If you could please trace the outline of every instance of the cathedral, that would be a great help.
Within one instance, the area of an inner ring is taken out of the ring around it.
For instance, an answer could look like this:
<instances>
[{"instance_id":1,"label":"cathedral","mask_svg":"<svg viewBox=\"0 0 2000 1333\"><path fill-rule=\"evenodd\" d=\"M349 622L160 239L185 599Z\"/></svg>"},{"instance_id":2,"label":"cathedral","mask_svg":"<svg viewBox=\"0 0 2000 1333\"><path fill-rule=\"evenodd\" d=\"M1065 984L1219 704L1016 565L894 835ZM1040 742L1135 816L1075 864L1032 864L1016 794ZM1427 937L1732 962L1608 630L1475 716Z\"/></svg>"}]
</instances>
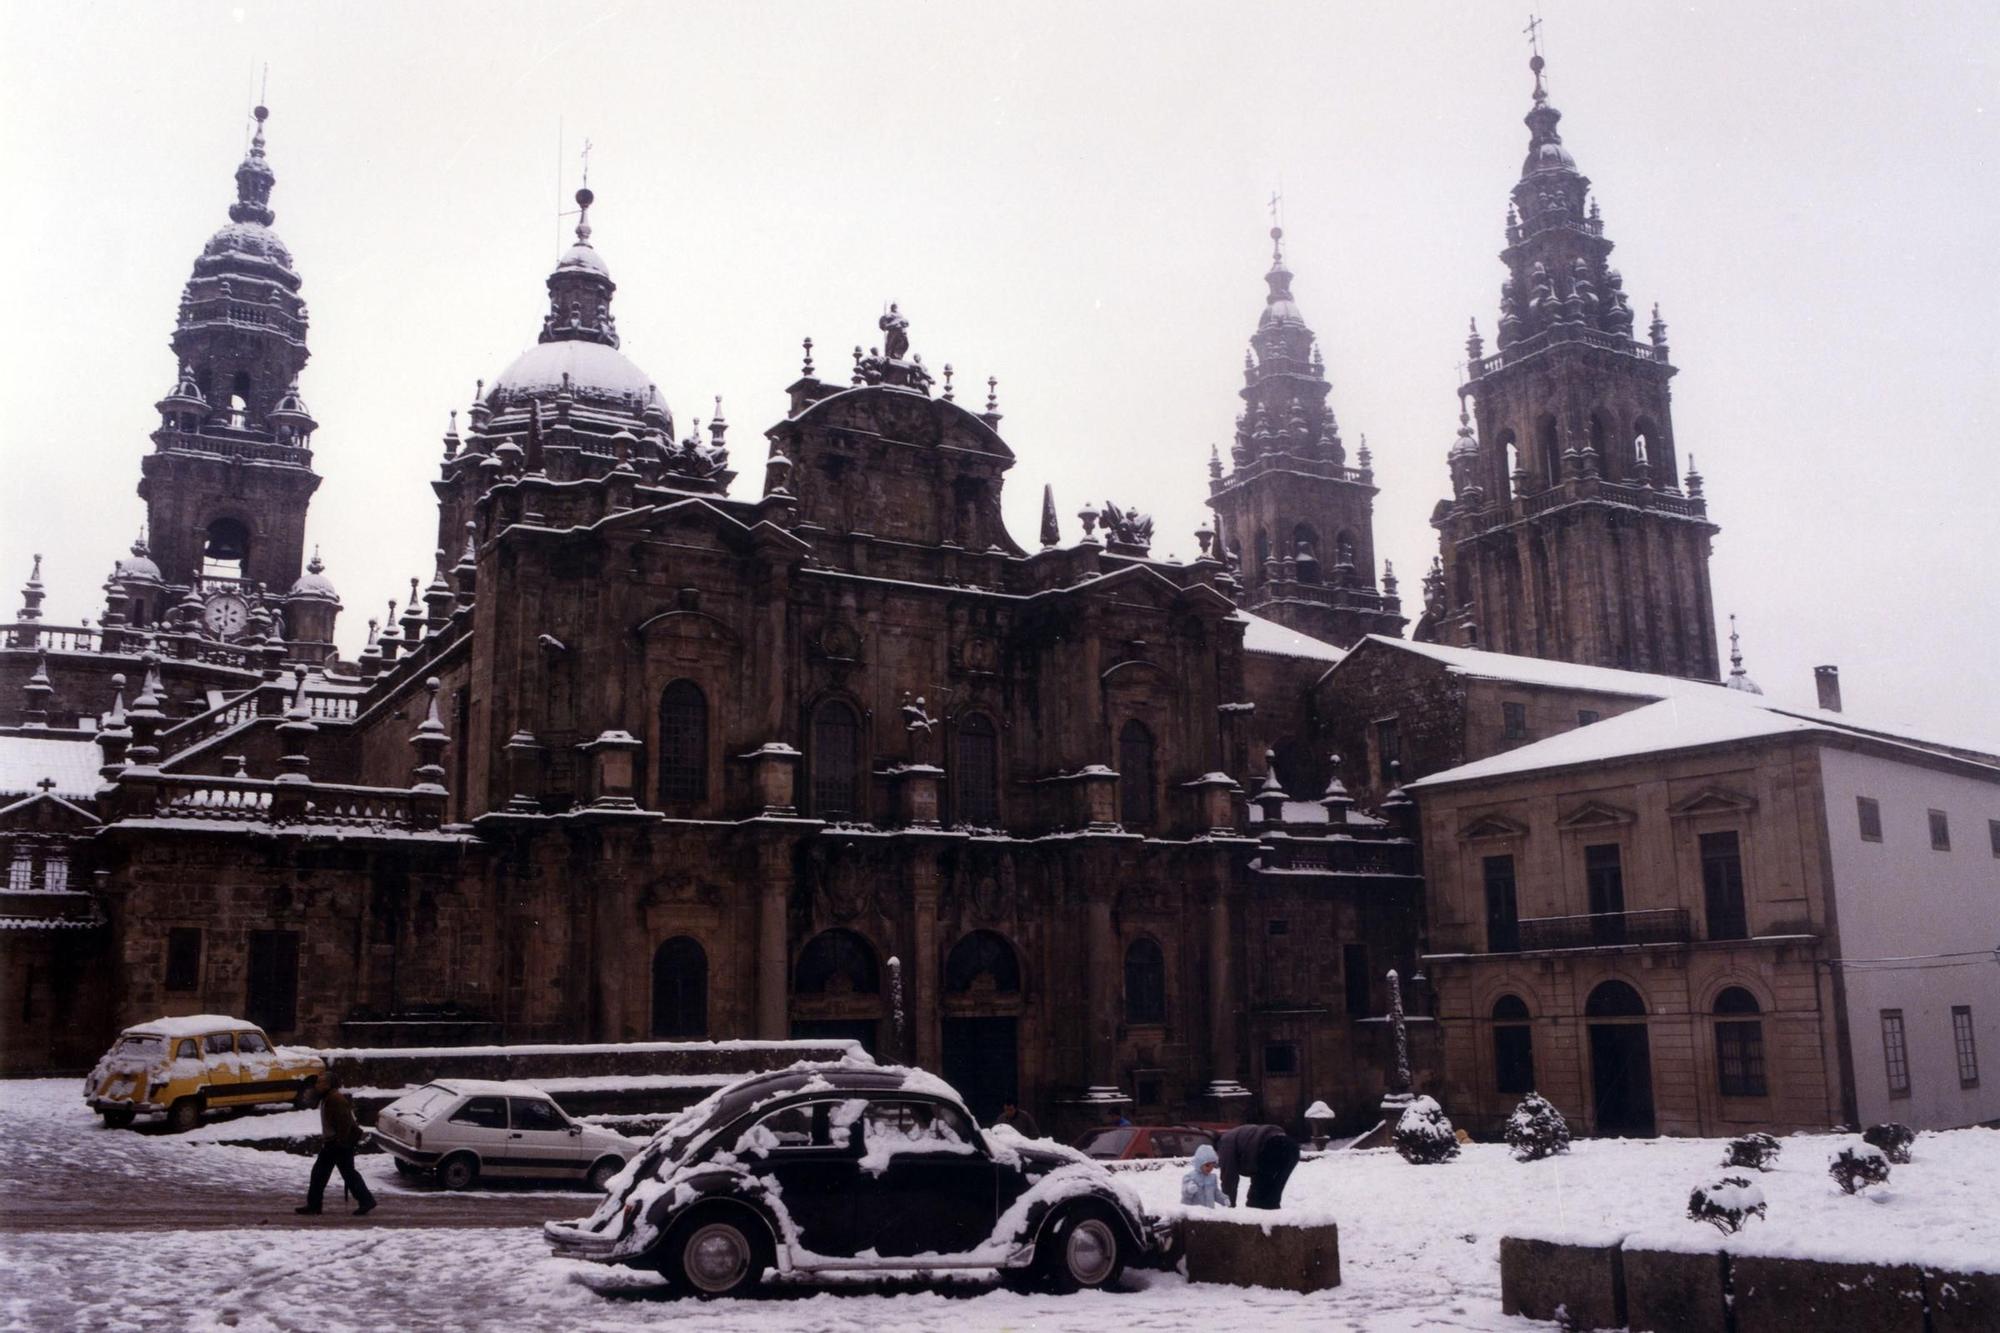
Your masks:
<instances>
[{"instance_id":1,"label":"cathedral","mask_svg":"<svg viewBox=\"0 0 2000 1333\"><path fill-rule=\"evenodd\" d=\"M11 865L0 950L12 1013L1 1055L12 1072L87 1064L121 1025L167 1013L240 1012L286 1040L323 1044L835 1037L942 1072L983 1117L1016 1100L1056 1127L1105 1115L1293 1122L1316 1099L1361 1124L1399 1078L1388 974L1417 971L1427 923L1416 806L1401 784L1423 775L1428 704L1385 730L1375 699L1409 622L1372 532L1373 459L1341 435L1324 357L1297 301L1278 228L1229 457L1213 456L1198 558L1157 559L1149 517L1108 503L1065 526L1046 492L1041 530L1025 544L1002 521L1001 492L1018 460L991 384L965 398L893 306L846 365L819 364L811 341L753 460L720 414L688 431L619 337L613 269L582 190L574 241L546 276L547 315L441 441L434 571L397 594L353 661L334 647L343 601L309 537L316 425L302 394L310 328L299 268L276 231L263 107L226 222L201 248L175 314L171 382L139 473L146 529L111 568L96 625L47 618L38 563L0 653L0 835ZM1495 351L1475 334L1415 641L1713 681L1718 673L1701 482L1672 432L1665 324L1641 341L1589 184L1563 146L1536 59L1528 154L1509 210ZM1407 1058L1433 1087L1442 1047L1416 1022ZM1350 651L1376 685L1328 682Z\"/></svg>"}]
</instances>

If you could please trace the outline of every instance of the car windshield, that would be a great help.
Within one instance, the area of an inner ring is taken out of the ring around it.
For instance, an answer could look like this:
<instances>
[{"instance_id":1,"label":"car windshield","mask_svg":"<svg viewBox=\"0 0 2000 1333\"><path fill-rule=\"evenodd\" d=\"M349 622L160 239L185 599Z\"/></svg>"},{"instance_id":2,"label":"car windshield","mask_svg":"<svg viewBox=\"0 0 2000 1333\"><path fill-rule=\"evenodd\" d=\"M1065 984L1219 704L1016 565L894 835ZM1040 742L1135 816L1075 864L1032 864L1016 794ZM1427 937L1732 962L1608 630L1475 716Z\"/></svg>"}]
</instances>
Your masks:
<instances>
[{"instance_id":1,"label":"car windshield","mask_svg":"<svg viewBox=\"0 0 2000 1333\"><path fill-rule=\"evenodd\" d=\"M458 1094L434 1084L424 1087L398 1101L392 1109L400 1116L413 1119L429 1119L454 1101Z\"/></svg>"},{"instance_id":2,"label":"car windshield","mask_svg":"<svg viewBox=\"0 0 2000 1333\"><path fill-rule=\"evenodd\" d=\"M1105 1127L1089 1133L1079 1145L1082 1151L1091 1157L1113 1159L1121 1157L1130 1145L1137 1133L1136 1129L1129 1127Z\"/></svg>"},{"instance_id":3,"label":"car windshield","mask_svg":"<svg viewBox=\"0 0 2000 1333\"><path fill-rule=\"evenodd\" d=\"M119 1055L149 1058L159 1058L165 1055L167 1047L165 1037L157 1035L132 1034L123 1036L115 1049Z\"/></svg>"}]
</instances>

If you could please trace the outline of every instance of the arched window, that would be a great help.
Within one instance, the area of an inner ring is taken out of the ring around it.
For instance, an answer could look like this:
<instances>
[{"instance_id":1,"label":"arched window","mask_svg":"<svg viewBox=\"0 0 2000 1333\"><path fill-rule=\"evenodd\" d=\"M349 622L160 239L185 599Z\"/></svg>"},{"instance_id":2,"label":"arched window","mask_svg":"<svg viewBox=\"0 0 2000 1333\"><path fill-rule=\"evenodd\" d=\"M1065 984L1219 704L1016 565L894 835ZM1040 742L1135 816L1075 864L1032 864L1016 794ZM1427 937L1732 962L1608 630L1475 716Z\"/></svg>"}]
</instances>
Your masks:
<instances>
[{"instance_id":1,"label":"arched window","mask_svg":"<svg viewBox=\"0 0 2000 1333\"><path fill-rule=\"evenodd\" d=\"M1670 444L1657 424L1650 417L1642 415L1635 420L1633 427L1633 447L1635 460L1641 447L1648 462L1650 478L1655 486L1678 487L1679 477Z\"/></svg>"},{"instance_id":2,"label":"arched window","mask_svg":"<svg viewBox=\"0 0 2000 1333\"><path fill-rule=\"evenodd\" d=\"M1592 991L1586 1002L1586 1016L1592 1018L1643 1017L1646 1011L1642 998L1629 984L1616 980L1610 980L1602 983Z\"/></svg>"},{"instance_id":3,"label":"arched window","mask_svg":"<svg viewBox=\"0 0 2000 1333\"><path fill-rule=\"evenodd\" d=\"M653 960L652 1035L659 1038L702 1038L708 1035L707 1001L708 967L705 951L697 941L688 936L676 936L659 945Z\"/></svg>"},{"instance_id":4,"label":"arched window","mask_svg":"<svg viewBox=\"0 0 2000 1333\"><path fill-rule=\"evenodd\" d=\"M1155 786L1155 744L1152 732L1142 723L1135 719L1126 721L1119 734L1120 818L1127 826L1144 826L1152 823L1156 813Z\"/></svg>"},{"instance_id":5,"label":"arched window","mask_svg":"<svg viewBox=\"0 0 2000 1333\"><path fill-rule=\"evenodd\" d=\"M1617 449L1610 447L1610 437L1601 414L1593 411L1588 421L1588 436L1590 446L1597 454L1602 475L1608 479L1619 480L1625 477L1627 471Z\"/></svg>"},{"instance_id":6,"label":"arched window","mask_svg":"<svg viewBox=\"0 0 2000 1333\"><path fill-rule=\"evenodd\" d=\"M1296 563L1297 577L1302 583L1318 583L1322 581L1319 558L1317 533L1311 526L1302 523L1296 526L1293 535L1293 557Z\"/></svg>"},{"instance_id":7,"label":"arched window","mask_svg":"<svg viewBox=\"0 0 2000 1333\"><path fill-rule=\"evenodd\" d=\"M969 713L960 718L955 729L954 780L958 821L962 824L991 827L1000 822L997 731L991 719L982 713Z\"/></svg>"},{"instance_id":8,"label":"arched window","mask_svg":"<svg viewBox=\"0 0 2000 1333\"><path fill-rule=\"evenodd\" d=\"M249 401L252 395L252 382L248 372L239 370L232 379L232 390L228 400L228 426L237 429L244 429L248 425Z\"/></svg>"},{"instance_id":9,"label":"arched window","mask_svg":"<svg viewBox=\"0 0 2000 1333\"><path fill-rule=\"evenodd\" d=\"M1356 541L1350 532L1343 530L1336 535L1335 544L1335 558L1337 566L1350 567L1356 566Z\"/></svg>"},{"instance_id":10,"label":"arched window","mask_svg":"<svg viewBox=\"0 0 2000 1333\"><path fill-rule=\"evenodd\" d=\"M1018 959L1012 946L1002 935L988 930L977 930L966 935L951 950L945 966L945 991L949 994L965 994L981 988L982 980L997 994L1018 994L1022 988Z\"/></svg>"},{"instance_id":11,"label":"arched window","mask_svg":"<svg viewBox=\"0 0 2000 1333\"><path fill-rule=\"evenodd\" d=\"M709 743L708 738L708 707L703 692L693 681L682 679L669 684L661 697L659 737L659 782L658 799L661 804L699 802L708 796Z\"/></svg>"},{"instance_id":12,"label":"arched window","mask_svg":"<svg viewBox=\"0 0 2000 1333\"><path fill-rule=\"evenodd\" d=\"M1140 937L1127 948L1124 964L1125 1021L1130 1024L1158 1024L1166 1021L1165 963L1160 945L1149 937Z\"/></svg>"},{"instance_id":13,"label":"arched window","mask_svg":"<svg viewBox=\"0 0 2000 1333\"><path fill-rule=\"evenodd\" d=\"M840 700L829 700L821 705L814 715L812 732L811 775L812 813L823 819L854 818L860 814L858 774L860 759L860 721L851 706Z\"/></svg>"},{"instance_id":14,"label":"arched window","mask_svg":"<svg viewBox=\"0 0 2000 1333\"><path fill-rule=\"evenodd\" d=\"M1761 1097L1767 1095L1760 1006L1753 994L1741 987L1730 987L1720 993L1714 1002L1716 1055L1718 1085L1721 1095L1735 1097Z\"/></svg>"},{"instance_id":15,"label":"arched window","mask_svg":"<svg viewBox=\"0 0 2000 1333\"><path fill-rule=\"evenodd\" d=\"M1515 431L1510 428L1502 431L1498 440L1499 447L1497 455L1505 470L1499 484L1495 489L1495 494L1504 498L1515 494L1514 474L1522 468Z\"/></svg>"},{"instance_id":16,"label":"arched window","mask_svg":"<svg viewBox=\"0 0 2000 1333\"><path fill-rule=\"evenodd\" d=\"M825 931L814 937L801 953L795 969L795 992L799 994L859 994L872 995L880 993L880 974L874 950L865 938L854 931L836 928Z\"/></svg>"},{"instance_id":17,"label":"arched window","mask_svg":"<svg viewBox=\"0 0 2000 1333\"><path fill-rule=\"evenodd\" d=\"M1553 486L1562 479L1562 457L1557 423L1553 415L1544 415L1539 421L1537 427L1537 442L1545 486Z\"/></svg>"},{"instance_id":18,"label":"arched window","mask_svg":"<svg viewBox=\"0 0 2000 1333\"><path fill-rule=\"evenodd\" d=\"M1519 997L1509 994L1497 999L1492 1009L1494 1060L1497 1092L1513 1094L1524 1094L1535 1090L1532 1039L1528 1007Z\"/></svg>"},{"instance_id":19,"label":"arched window","mask_svg":"<svg viewBox=\"0 0 2000 1333\"><path fill-rule=\"evenodd\" d=\"M205 576L224 578L241 578L245 576L250 540L248 531L244 524L232 518L220 518L211 523L206 530L202 571Z\"/></svg>"},{"instance_id":20,"label":"arched window","mask_svg":"<svg viewBox=\"0 0 2000 1333\"><path fill-rule=\"evenodd\" d=\"M1264 576L1264 568L1270 557L1271 551L1269 538L1267 532L1260 528L1257 532L1255 537L1256 577L1261 581Z\"/></svg>"}]
</instances>

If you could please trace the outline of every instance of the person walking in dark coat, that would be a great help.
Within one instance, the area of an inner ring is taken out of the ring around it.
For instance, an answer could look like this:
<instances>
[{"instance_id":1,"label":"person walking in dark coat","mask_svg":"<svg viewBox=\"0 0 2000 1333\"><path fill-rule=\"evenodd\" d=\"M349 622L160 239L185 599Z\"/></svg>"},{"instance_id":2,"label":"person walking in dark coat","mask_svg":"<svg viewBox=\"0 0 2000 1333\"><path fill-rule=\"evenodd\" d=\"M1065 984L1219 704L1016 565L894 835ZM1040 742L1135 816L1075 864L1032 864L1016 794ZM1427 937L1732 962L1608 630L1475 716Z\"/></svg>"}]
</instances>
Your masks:
<instances>
[{"instance_id":1,"label":"person walking in dark coat","mask_svg":"<svg viewBox=\"0 0 2000 1333\"><path fill-rule=\"evenodd\" d=\"M354 1154L362 1139L362 1132L354 1113L351 1101L342 1090L339 1072L330 1066L320 1074L316 1084L322 1127L322 1144L311 1169L307 1202L294 1210L299 1214L316 1215L322 1212L323 1196L331 1174L337 1167L347 1191L359 1202L353 1213L358 1216L365 1215L376 1207L376 1200L355 1165Z\"/></svg>"},{"instance_id":2,"label":"person walking in dark coat","mask_svg":"<svg viewBox=\"0 0 2000 1333\"><path fill-rule=\"evenodd\" d=\"M1234 1207L1239 1177L1248 1176L1250 1183L1246 1205L1251 1208L1274 1209L1279 1207L1285 1185L1299 1159L1299 1145L1282 1129L1274 1124L1237 1126L1223 1133L1217 1144L1222 1197Z\"/></svg>"}]
</instances>

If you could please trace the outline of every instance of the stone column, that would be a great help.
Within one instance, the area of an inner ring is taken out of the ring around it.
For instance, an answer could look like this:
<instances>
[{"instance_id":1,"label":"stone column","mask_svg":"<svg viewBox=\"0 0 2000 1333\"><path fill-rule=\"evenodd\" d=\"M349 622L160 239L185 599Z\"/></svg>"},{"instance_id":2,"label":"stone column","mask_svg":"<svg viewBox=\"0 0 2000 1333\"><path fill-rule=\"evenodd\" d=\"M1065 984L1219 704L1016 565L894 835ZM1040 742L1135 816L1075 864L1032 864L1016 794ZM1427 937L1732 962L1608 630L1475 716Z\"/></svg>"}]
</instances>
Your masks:
<instances>
[{"instance_id":1,"label":"stone column","mask_svg":"<svg viewBox=\"0 0 2000 1333\"><path fill-rule=\"evenodd\" d=\"M1230 959L1232 946L1230 907L1224 884L1214 886L1209 912L1208 941L1208 1031L1211 1054L1211 1077L1208 1089L1210 1097L1242 1095Z\"/></svg>"},{"instance_id":2,"label":"stone column","mask_svg":"<svg viewBox=\"0 0 2000 1333\"><path fill-rule=\"evenodd\" d=\"M939 974L938 925L939 868L936 851L930 848L919 849L911 859L912 932L905 972L913 981L905 997L916 1065L934 1071L941 1070L941 988Z\"/></svg>"},{"instance_id":3,"label":"stone column","mask_svg":"<svg viewBox=\"0 0 2000 1333\"><path fill-rule=\"evenodd\" d=\"M1086 889L1086 949L1088 1005L1086 1047L1091 1094L1118 1093L1119 1083L1115 1067L1117 1018L1120 1011L1117 982L1121 972L1112 920L1113 902L1109 891L1093 885Z\"/></svg>"},{"instance_id":4,"label":"stone column","mask_svg":"<svg viewBox=\"0 0 2000 1333\"><path fill-rule=\"evenodd\" d=\"M761 885L758 898L757 997L757 1035L764 1040L779 1040L788 1036L788 982L789 962L787 912L792 877L788 843L773 839L760 849L759 864Z\"/></svg>"}]
</instances>

